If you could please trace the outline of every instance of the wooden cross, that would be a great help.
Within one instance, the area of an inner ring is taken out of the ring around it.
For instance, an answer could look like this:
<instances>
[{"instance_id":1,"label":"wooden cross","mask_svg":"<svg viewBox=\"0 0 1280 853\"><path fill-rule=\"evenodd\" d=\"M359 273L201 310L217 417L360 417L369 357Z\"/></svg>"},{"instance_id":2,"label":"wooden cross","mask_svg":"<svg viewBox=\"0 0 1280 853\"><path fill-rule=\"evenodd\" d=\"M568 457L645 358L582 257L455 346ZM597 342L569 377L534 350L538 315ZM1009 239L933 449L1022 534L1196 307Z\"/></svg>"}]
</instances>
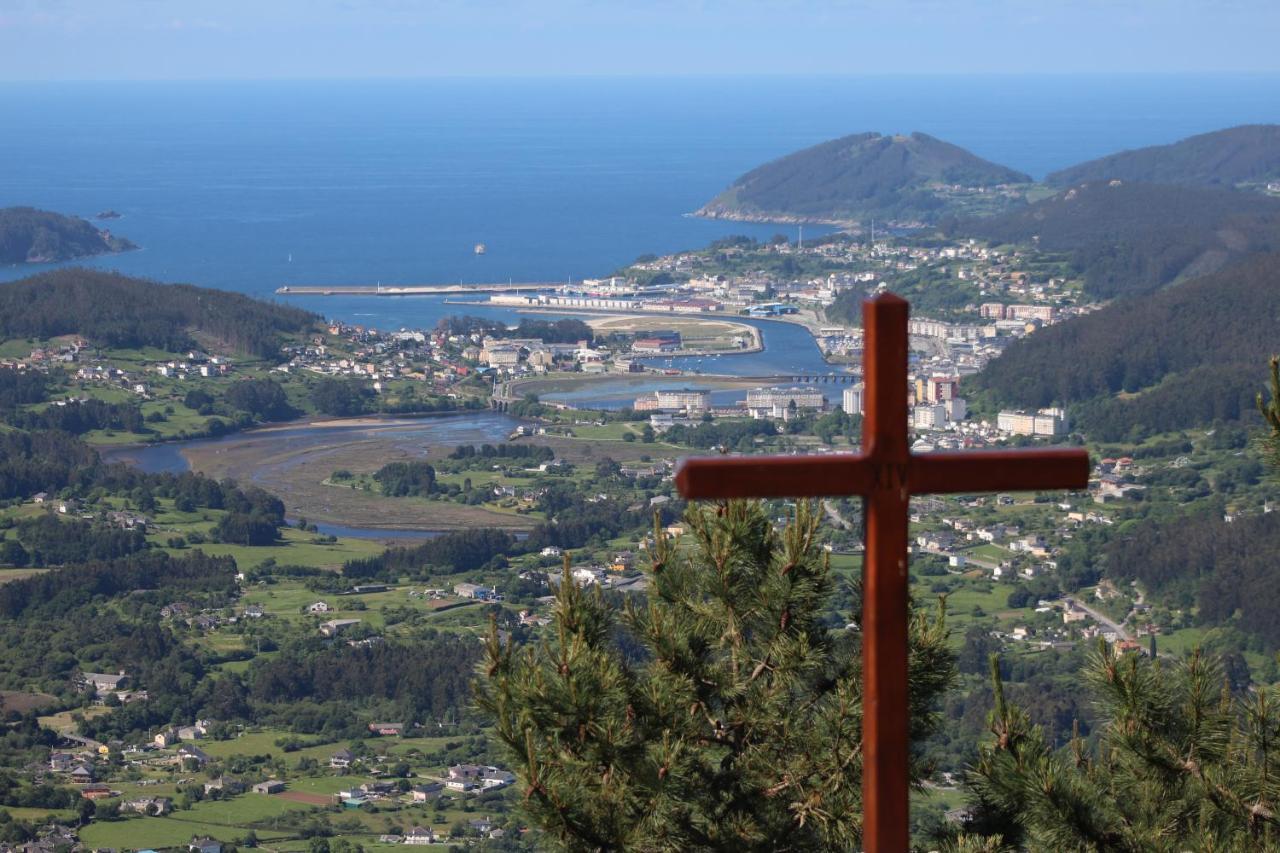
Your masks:
<instances>
[{"instance_id":1,"label":"wooden cross","mask_svg":"<svg viewBox=\"0 0 1280 853\"><path fill-rule=\"evenodd\" d=\"M865 407L861 454L839 454L802 457L727 457L686 459L675 477L679 493L688 499L864 496L866 531L862 622L863 674L863 844L867 853L900 853L909 849L908 626L908 509L911 494L1046 489L1087 487L1089 469L1088 453L1081 449L911 454L908 441L907 365L908 357L908 302L888 292L863 303Z\"/></svg>"}]
</instances>

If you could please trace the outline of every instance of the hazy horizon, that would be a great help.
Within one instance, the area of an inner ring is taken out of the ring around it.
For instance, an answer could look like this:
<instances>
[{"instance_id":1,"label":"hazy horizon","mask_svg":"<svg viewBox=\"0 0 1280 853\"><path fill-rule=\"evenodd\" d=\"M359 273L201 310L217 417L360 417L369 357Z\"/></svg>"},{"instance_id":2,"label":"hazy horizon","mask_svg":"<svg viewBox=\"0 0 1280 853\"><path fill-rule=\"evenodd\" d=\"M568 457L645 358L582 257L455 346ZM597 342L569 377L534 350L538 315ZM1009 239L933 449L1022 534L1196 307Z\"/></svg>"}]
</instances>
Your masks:
<instances>
[{"instance_id":1,"label":"hazy horizon","mask_svg":"<svg viewBox=\"0 0 1280 853\"><path fill-rule=\"evenodd\" d=\"M811 0L707 0L691 5L670 0L626 6L583 0L489 0L467 3L456 0L298 0L159 3L154 0L0 0L0 81L392 79L535 76L763 76L949 74L1279 73L1280 57L1273 40L1280 28L1280 4L1249 0L1220 3L1167 0L1093 2L994 0L942 3L934 0L818 2Z\"/></svg>"}]
</instances>

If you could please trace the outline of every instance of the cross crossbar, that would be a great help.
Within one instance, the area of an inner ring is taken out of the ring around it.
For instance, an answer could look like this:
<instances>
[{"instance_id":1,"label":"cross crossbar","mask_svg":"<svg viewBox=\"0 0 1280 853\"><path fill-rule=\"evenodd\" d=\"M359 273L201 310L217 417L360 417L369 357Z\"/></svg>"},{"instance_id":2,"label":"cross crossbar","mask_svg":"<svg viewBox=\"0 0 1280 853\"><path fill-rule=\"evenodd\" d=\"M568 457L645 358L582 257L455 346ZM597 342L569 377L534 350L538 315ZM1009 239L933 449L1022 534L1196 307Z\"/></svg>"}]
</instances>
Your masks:
<instances>
[{"instance_id":1,"label":"cross crossbar","mask_svg":"<svg viewBox=\"0 0 1280 853\"><path fill-rule=\"evenodd\" d=\"M864 496L866 513L862 630L863 668L863 842L866 853L899 853L909 848L908 592L907 549L909 499L912 494L1083 488L1088 484L1089 458L1084 449L1058 449L910 454L907 426L908 303L890 293L864 303L864 364L866 413L863 426L862 453L813 456L711 457L684 460L675 478L678 491L687 499Z\"/></svg>"},{"instance_id":2,"label":"cross crossbar","mask_svg":"<svg viewBox=\"0 0 1280 853\"><path fill-rule=\"evenodd\" d=\"M868 494L879 481L904 482L909 494L1025 491L1053 487L1043 485L1046 480L1057 482L1080 475L1080 450L1072 449L977 451L937 453L909 457L905 473L882 470L873 457L862 454L830 454L811 456L712 457L686 460L675 477L679 494L690 499L721 499L741 496L748 492L756 498L795 497L832 497Z\"/></svg>"}]
</instances>

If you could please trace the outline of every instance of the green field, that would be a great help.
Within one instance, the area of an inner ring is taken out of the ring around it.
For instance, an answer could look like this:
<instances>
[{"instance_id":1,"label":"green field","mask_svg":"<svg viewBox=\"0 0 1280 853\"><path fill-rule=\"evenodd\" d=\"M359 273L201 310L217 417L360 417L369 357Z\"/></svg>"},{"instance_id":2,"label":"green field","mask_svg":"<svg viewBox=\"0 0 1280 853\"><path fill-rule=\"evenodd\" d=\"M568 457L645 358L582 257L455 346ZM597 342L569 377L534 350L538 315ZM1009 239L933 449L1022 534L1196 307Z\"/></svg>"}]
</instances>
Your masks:
<instances>
[{"instance_id":1,"label":"green field","mask_svg":"<svg viewBox=\"0 0 1280 853\"><path fill-rule=\"evenodd\" d=\"M337 569L348 560L376 555L385 549L377 540L350 537L341 538L334 544L314 542L316 534L301 531L294 528L285 528L279 544L269 546L247 546L219 543L205 543L189 546L212 556L231 556L242 569L255 566L270 558L283 565L296 565L330 569ZM163 540L168 536L162 533L155 538ZM175 533L181 533L181 527L175 529ZM169 548L171 553L180 553Z\"/></svg>"},{"instance_id":2,"label":"green field","mask_svg":"<svg viewBox=\"0 0 1280 853\"><path fill-rule=\"evenodd\" d=\"M1011 552L1006 549L994 544L987 543L968 549L963 552L967 555L984 561L997 563L1002 560L1007 559L1011 556Z\"/></svg>"},{"instance_id":3,"label":"green field","mask_svg":"<svg viewBox=\"0 0 1280 853\"><path fill-rule=\"evenodd\" d=\"M80 830L81 841L91 847L106 847L128 850L135 849L186 846L194 836L209 836L225 842L234 842L243 838L249 830L241 823L225 823L204 821L195 816L200 813L198 808L164 817L136 817L107 822L94 822ZM255 828L256 835L263 841L289 837L291 833ZM256 808L250 806L237 820L250 821L258 813ZM242 797L230 803L236 805ZM272 798L260 797L264 801Z\"/></svg>"},{"instance_id":4,"label":"green field","mask_svg":"<svg viewBox=\"0 0 1280 853\"><path fill-rule=\"evenodd\" d=\"M68 809L51 809L5 806L4 809L13 819L18 820L36 822L42 822L46 820L51 820L67 822L76 820L76 813Z\"/></svg>"},{"instance_id":5,"label":"green field","mask_svg":"<svg viewBox=\"0 0 1280 853\"><path fill-rule=\"evenodd\" d=\"M0 569L0 585L44 573L50 570L41 568L24 568L20 569L10 568Z\"/></svg>"}]
</instances>

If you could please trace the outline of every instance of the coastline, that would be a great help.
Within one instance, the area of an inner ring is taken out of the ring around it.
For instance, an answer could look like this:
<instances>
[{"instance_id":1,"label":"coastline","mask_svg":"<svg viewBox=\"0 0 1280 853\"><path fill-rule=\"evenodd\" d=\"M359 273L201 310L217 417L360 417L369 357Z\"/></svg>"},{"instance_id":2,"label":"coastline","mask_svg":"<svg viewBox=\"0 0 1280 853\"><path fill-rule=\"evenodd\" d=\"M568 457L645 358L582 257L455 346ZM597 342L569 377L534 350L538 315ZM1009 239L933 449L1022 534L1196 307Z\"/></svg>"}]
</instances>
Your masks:
<instances>
[{"instance_id":1,"label":"coastline","mask_svg":"<svg viewBox=\"0 0 1280 853\"><path fill-rule=\"evenodd\" d=\"M614 311L607 309L576 309L569 311L550 309L520 308L516 313L564 316L601 316L646 318L656 316L673 316L666 312L632 312ZM800 326L807 330L816 342L822 322L815 312L811 318L803 313L793 315L746 318L755 322L778 323ZM753 330L754 336L760 343L759 347L739 350L719 351L713 353L691 352L682 352L670 354L677 357L718 354L725 355L752 354L762 352L767 348L763 341L763 334L753 326L745 323L740 324ZM696 319L718 319L714 314L700 315L676 315ZM723 315L723 322L735 322L745 318L734 315ZM823 353L824 362L834 365L847 364L841 361L832 361L827 354ZM488 303L465 302L452 304L487 305Z\"/></svg>"},{"instance_id":2,"label":"coastline","mask_svg":"<svg viewBox=\"0 0 1280 853\"><path fill-rule=\"evenodd\" d=\"M802 225L816 225L827 226L852 233L860 233L860 224L859 220L843 219L828 219L779 213L748 213L737 211L710 209L705 207L683 215L687 217L717 221L745 222L755 224Z\"/></svg>"},{"instance_id":3,"label":"coastline","mask_svg":"<svg viewBox=\"0 0 1280 853\"><path fill-rule=\"evenodd\" d=\"M750 336L752 343L745 347L734 349L705 349L683 348L673 352L634 356L643 358L660 357L664 355L675 357L707 357L723 355L743 355L756 353L764 351L763 336L759 330L749 324L740 322L736 316L680 315L663 315L676 322L671 324L678 326L691 323L715 323L729 326L743 334ZM605 310L597 312L600 316L597 322L602 322L604 318L634 321L648 321L658 312L613 312ZM517 313L542 314L555 314L552 309L519 309ZM620 330L603 329L602 331L626 331Z\"/></svg>"},{"instance_id":4,"label":"coastline","mask_svg":"<svg viewBox=\"0 0 1280 853\"><path fill-rule=\"evenodd\" d=\"M576 308L569 310L546 308L517 308L515 313L536 315L571 316L602 316L643 318L681 316L693 319L718 319L716 314L673 315L669 312L650 312L616 311L608 309L594 309ZM815 314L811 320L800 314L789 317L753 317L745 318L758 322L785 323L804 327L816 340L821 321ZM719 352L721 355L758 353L767 348L762 344L759 349L748 349ZM468 305L492 307L488 302L457 302L445 299L446 304ZM723 322L734 322L744 319L741 315L733 315L723 314ZM703 353L677 353L678 356L689 355L699 355ZM843 362L828 362L837 365ZM757 330L747 324L743 325Z\"/></svg>"}]
</instances>

